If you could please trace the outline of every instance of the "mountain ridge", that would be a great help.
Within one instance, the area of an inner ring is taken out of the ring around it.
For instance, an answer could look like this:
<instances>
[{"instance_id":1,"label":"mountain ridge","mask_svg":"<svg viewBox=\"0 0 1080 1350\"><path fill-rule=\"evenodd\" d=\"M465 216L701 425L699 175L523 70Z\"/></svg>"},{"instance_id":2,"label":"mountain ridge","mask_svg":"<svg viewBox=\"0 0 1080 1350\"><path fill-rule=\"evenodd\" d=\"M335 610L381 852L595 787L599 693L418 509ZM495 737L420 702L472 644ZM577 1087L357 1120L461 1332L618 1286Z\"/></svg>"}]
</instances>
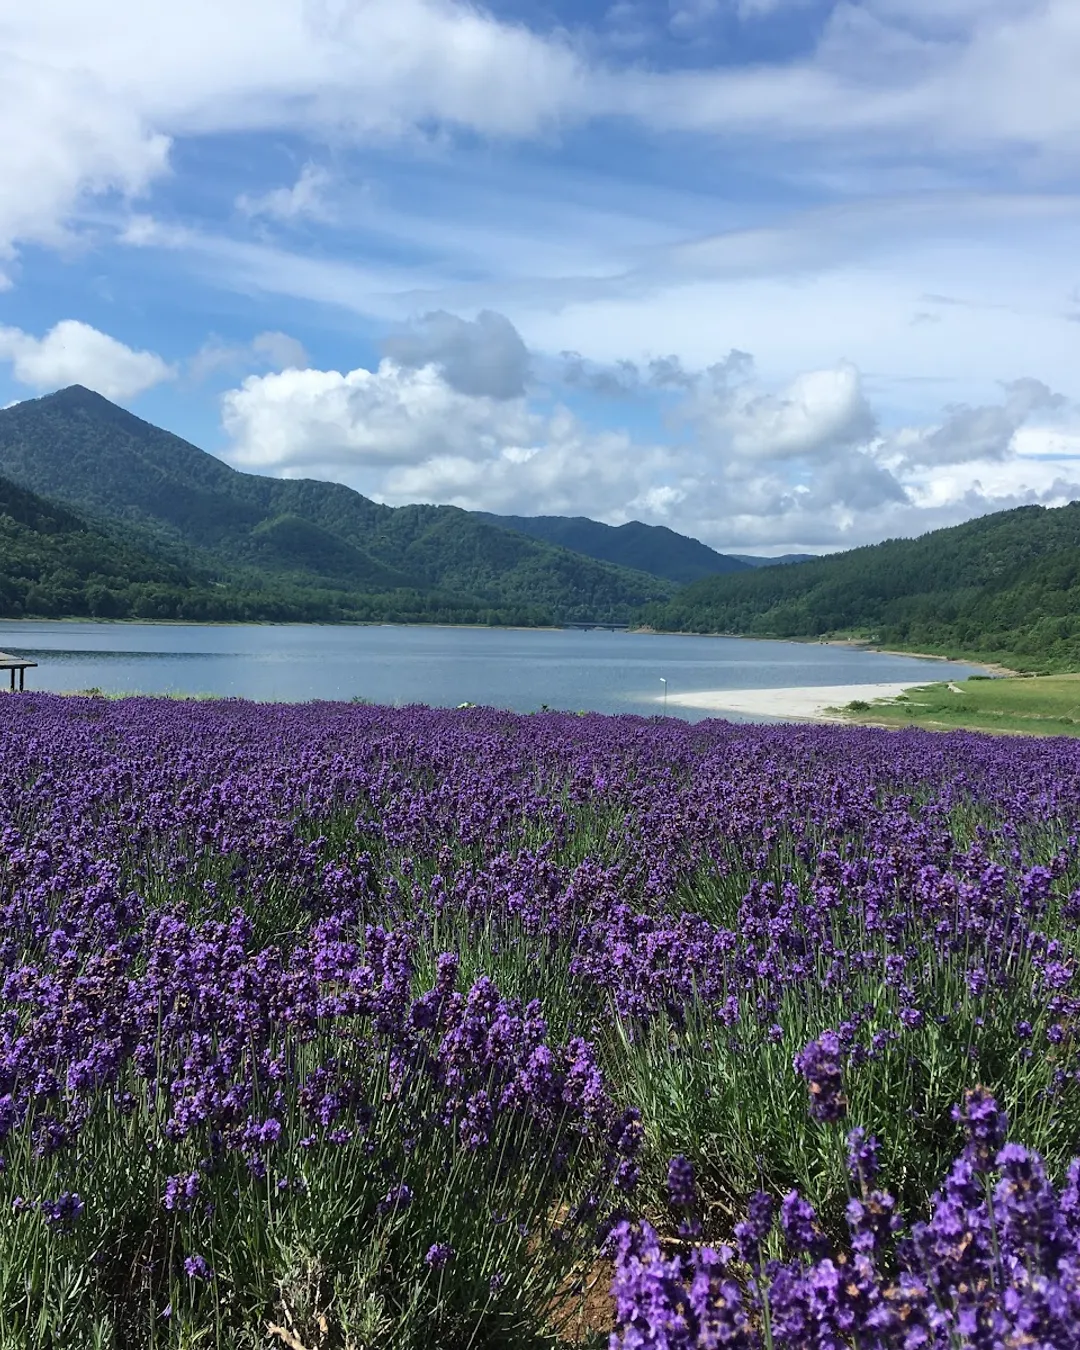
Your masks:
<instances>
[{"instance_id":1,"label":"mountain ridge","mask_svg":"<svg viewBox=\"0 0 1080 1350\"><path fill-rule=\"evenodd\" d=\"M628 621L642 604L670 596L673 586L648 574L592 559L500 528L455 507L418 505L394 508L374 502L344 485L309 479L280 479L245 473L78 385L0 411L0 473L38 495L65 504L105 530L123 528L149 550L159 552L175 565L197 569L219 580L253 585L268 575L292 586L378 593L400 588L435 598L501 614L505 622L547 623L591 619Z\"/></svg>"}]
</instances>

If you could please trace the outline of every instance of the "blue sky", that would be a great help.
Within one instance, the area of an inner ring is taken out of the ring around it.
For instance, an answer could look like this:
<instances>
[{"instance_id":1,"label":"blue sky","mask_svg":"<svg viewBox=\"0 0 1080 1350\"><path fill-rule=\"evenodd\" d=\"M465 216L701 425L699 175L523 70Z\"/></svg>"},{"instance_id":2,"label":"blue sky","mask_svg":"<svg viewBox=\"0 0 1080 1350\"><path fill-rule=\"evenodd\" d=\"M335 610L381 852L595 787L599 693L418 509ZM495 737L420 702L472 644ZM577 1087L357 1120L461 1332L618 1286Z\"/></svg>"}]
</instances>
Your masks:
<instances>
[{"instance_id":1,"label":"blue sky","mask_svg":"<svg viewBox=\"0 0 1080 1350\"><path fill-rule=\"evenodd\" d=\"M422 500L526 514L557 513L662 523L733 551L830 550L934 527L1027 502L1057 504L1080 496L1080 192L1080 7L1072 0L625 0L607 4L520 0L483 7L433 0L42 0L0 13L0 118L11 133L0 140L0 405L79 381L251 472L338 479L389 503Z\"/></svg>"}]
</instances>

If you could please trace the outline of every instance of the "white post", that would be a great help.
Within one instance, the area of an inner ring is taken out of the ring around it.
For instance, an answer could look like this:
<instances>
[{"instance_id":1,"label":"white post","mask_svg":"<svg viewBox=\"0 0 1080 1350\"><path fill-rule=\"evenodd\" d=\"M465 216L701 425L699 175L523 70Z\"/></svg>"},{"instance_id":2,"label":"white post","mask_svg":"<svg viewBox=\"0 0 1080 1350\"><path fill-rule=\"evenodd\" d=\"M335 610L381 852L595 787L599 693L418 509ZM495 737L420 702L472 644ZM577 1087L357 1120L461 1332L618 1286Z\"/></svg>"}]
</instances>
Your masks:
<instances>
[{"instance_id":1,"label":"white post","mask_svg":"<svg viewBox=\"0 0 1080 1350\"><path fill-rule=\"evenodd\" d=\"M667 700L667 680L664 676L659 678L664 688L663 691L663 705L665 716L666 714Z\"/></svg>"}]
</instances>

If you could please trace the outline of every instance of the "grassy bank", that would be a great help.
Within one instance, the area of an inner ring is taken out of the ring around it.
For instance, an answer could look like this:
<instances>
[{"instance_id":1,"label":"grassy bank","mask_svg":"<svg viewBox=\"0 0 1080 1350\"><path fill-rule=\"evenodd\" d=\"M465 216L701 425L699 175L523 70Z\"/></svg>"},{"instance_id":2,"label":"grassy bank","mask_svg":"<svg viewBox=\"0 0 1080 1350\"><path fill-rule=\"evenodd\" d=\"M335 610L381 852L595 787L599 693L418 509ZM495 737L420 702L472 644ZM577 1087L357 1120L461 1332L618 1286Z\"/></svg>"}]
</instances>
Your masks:
<instances>
[{"instance_id":1,"label":"grassy bank","mask_svg":"<svg viewBox=\"0 0 1080 1350\"><path fill-rule=\"evenodd\" d=\"M850 703L843 711L853 722L894 727L915 726L939 730L965 729L1015 734L1079 736L1080 732L1080 673L1042 676L994 679L976 677L963 681L934 683L912 688L895 700Z\"/></svg>"}]
</instances>

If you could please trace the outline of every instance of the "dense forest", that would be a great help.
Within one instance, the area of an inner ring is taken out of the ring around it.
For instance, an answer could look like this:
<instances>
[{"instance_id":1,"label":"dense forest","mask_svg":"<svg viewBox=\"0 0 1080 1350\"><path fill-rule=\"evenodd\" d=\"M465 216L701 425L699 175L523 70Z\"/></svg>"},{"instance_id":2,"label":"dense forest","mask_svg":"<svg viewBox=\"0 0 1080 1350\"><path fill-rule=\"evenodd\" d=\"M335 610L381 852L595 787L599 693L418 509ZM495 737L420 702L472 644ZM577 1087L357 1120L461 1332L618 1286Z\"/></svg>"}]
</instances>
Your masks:
<instances>
[{"instance_id":1,"label":"dense forest","mask_svg":"<svg viewBox=\"0 0 1080 1350\"><path fill-rule=\"evenodd\" d=\"M669 603L647 607L645 617L652 626L675 631L736 633L787 638L856 634L878 643L932 652L999 659L1020 669L1055 670L1080 667L1080 502L1056 509L1031 506L995 514L909 540L893 540L804 563L700 581L681 590Z\"/></svg>"},{"instance_id":2,"label":"dense forest","mask_svg":"<svg viewBox=\"0 0 1080 1350\"><path fill-rule=\"evenodd\" d=\"M185 570L80 519L76 514L0 478L0 614L6 617L74 617L208 621L358 621L535 624L553 622L551 611L540 606L491 608L470 600L402 588L375 594L291 585L287 579L252 576L247 581L223 582Z\"/></svg>"},{"instance_id":3,"label":"dense forest","mask_svg":"<svg viewBox=\"0 0 1080 1350\"><path fill-rule=\"evenodd\" d=\"M0 472L22 487L65 505L101 532L122 537L162 564L234 592L244 617L358 618L471 622L548 623L580 620L629 621L647 603L667 598L675 589L671 581L595 559L504 529L458 508L428 506L386 507L340 484L242 474L191 444L136 417L89 390L77 386L0 411ZM231 617L236 612L211 592L186 597L202 617Z\"/></svg>"}]
</instances>

